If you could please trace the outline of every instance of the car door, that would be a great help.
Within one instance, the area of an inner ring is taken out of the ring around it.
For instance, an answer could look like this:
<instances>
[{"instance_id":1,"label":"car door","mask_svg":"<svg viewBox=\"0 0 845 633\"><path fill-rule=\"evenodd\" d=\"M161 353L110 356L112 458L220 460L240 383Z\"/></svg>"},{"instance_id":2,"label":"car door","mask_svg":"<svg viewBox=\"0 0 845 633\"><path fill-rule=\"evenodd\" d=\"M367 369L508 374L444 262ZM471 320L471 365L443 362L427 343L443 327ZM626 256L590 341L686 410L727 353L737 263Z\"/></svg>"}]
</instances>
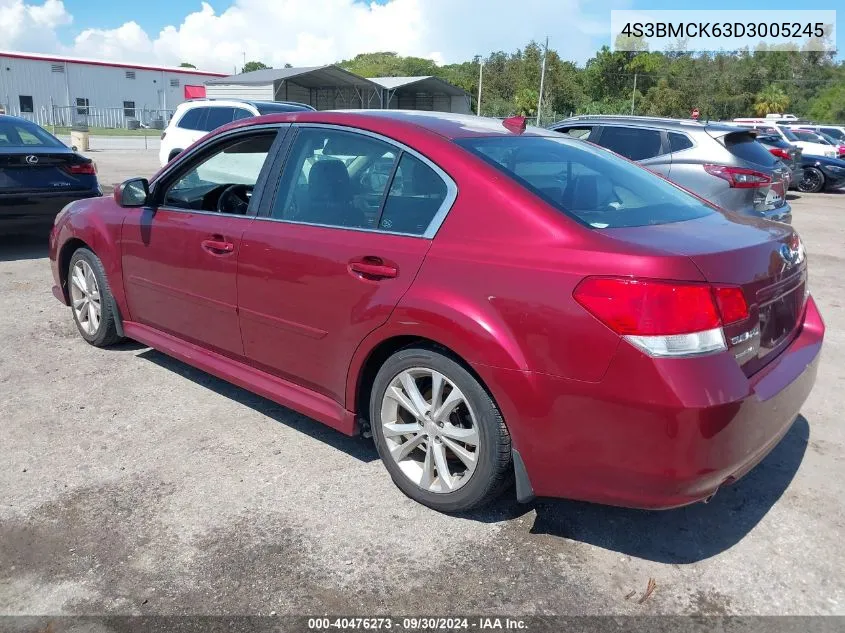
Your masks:
<instances>
[{"instance_id":1,"label":"car door","mask_svg":"<svg viewBox=\"0 0 845 633\"><path fill-rule=\"evenodd\" d=\"M391 140L335 126L296 125L275 197L243 234L238 275L238 304L245 354L253 365L343 403L348 366L354 352L365 336L384 323L417 274L435 232L456 195L455 183L430 161Z\"/></svg>"},{"instance_id":2,"label":"car door","mask_svg":"<svg viewBox=\"0 0 845 633\"><path fill-rule=\"evenodd\" d=\"M600 145L636 162L657 174L668 177L671 169L672 157L668 144L661 130L653 128L604 124L596 142Z\"/></svg>"},{"instance_id":3,"label":"car door","mask_svg":"<svg viewBox=\"0 0 845 633\"><path fill-rule=\"evenodd\" d=\"M139 209L124 221L121 240L123 275L128 306L131 320L157 329L182 339L234 357L242 357L243 350L237 313L236 275L242 235L254 215L260 189L259 178L280 128L274 127L222 135L172 166L153 186L150 205Z\"/></svg>"}]
</instances>

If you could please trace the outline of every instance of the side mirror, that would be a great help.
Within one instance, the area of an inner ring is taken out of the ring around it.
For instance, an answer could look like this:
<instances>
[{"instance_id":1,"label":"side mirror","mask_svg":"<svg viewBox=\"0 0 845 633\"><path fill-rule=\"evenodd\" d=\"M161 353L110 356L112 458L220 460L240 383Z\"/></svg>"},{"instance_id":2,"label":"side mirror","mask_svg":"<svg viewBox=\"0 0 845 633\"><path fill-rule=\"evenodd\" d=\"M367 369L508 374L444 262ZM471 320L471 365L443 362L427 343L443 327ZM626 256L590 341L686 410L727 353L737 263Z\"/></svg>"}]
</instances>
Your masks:
<instances>
[{"instance_id":1,"label":"side mirror","mask_svg":"<svg viewBox=\"0 0 845 633\"><path fill-rule=\"evenodd\" d=\"M135 178L123 182L115 187L114 192L114 199L119 206L129 208L145 206L149 198L149 182L143 178Z\"/></svg>"}]
</instances>

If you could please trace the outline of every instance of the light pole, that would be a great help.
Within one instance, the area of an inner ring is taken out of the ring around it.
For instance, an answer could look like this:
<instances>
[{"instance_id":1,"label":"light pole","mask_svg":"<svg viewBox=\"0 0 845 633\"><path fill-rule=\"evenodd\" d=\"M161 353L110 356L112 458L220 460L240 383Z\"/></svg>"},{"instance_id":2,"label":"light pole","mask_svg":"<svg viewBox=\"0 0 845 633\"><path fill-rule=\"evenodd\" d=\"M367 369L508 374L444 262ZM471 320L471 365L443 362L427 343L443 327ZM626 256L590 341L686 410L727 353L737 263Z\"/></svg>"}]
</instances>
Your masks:
<instances>
[{"instance_id":1,"label":"light pole","mask_svg":"<svg viewBox=\"0 0 845 633\"><path fill-rule=\"evenodd\" d=\"M481 117L481 101L482 91L483 69L484 64L483 59L480 59L479 80L478 90L477 109L477 115Z\"/></svg>"},{"instance_id":2,"label":"light pole","mask_svg":"<svg viewBox=\"0 0 845 633\"><path fill-rule=\"evenodd\" d=\"M536 125L539 127L540 125L540 119L543 96L544 86L544 80L546 68L546 61L548 49L548 35L546 38L544 51L542 64L540 84L540 90L538 102L537 115Z\"/></svg>"}]
</instances>

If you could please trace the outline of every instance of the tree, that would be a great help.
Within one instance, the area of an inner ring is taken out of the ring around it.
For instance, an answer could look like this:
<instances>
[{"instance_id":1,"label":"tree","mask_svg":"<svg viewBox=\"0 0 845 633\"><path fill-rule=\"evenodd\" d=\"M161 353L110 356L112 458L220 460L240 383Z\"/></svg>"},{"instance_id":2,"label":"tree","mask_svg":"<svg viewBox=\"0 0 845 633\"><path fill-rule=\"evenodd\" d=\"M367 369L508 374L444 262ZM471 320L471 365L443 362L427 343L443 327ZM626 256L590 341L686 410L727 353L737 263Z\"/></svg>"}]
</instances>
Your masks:
<instances>
[{"instance_id":1,"label":"tree","mask_svg":"<svg viewBox=\"0 0 845 633\"><path fill-rule=\"evenodd\" d=\"M271 67L259 61L248 61L243 67L241 72L244 73L251 72L263 69L268 69Z\"/></svg>"},{"instance_id":2,"label":"tree","mask_svg":"<svg viewBox=\"0 0 845 633\"><path fill-rule=\"evenodd\" d=\"M788 95L776 84L770 84L769 86L757 94L754 106L755 113L760 116L764 116L770 113L782 113L786 112L790 102Z\"/></svg>"},{"instance_id":3,"label":"tree","mask_svg":"<svg viewBox=\"0 0 845 633\"><path fill-rule=\"evenodd\" d=\"M829 87L823 90L810 102L809 113L813 119L822 122L841 122L845 121L845 81Z\"/></svg>"},{"instance_id":4,"label":"tree","mask_svg":"<svg viewBox=\"0 0 845 633\"><path fill-rule=\"evenodd\" d=\"M183 62L178 66L186 68L191 68L195 69L198 68L194 65L190 63L186 62Z\"/></svg>"}]
</instances>

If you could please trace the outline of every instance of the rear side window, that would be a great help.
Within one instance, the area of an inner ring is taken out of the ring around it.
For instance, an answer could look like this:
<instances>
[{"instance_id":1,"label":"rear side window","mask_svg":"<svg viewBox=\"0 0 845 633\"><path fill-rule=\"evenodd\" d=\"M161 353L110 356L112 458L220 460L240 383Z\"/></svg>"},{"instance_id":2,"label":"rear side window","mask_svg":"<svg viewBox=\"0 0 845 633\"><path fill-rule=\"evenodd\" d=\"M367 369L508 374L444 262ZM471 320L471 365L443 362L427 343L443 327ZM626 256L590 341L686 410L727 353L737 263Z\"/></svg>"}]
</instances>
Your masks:
<instances>
[{"instance_id":1,"label":"rear side window","mask_svg":"<svg viewBox=\"0 0 845 633\"><path fill-rule=\"evenodd\" d=\"M673 132L669 132L668 136L671 152L678 152L693 147L693 143L685 134Z\"/></svg>"},{"instance_id":2,"label":"rear side window","mask_svg":"<svg viewBox=\"0 0 845 633\"><path fill-rule=\"evenodd\" d=\"M178 123L178 127L185 129L200 131L203 131L204 120L207 116L208 108L201 107L188 110L182 117Z\"/></svg>"},{"instance_id":3,"label":"rear side window","mask_svg":"<svg viewBox=\"0 0 845 633\"><path fill-rule=\"evenodd\" d=\"M560 137L518 137L503 136L459 139L457 143L503 172L559 210L596 229L654 225L690 220L714 213L714 209L659 176L599 148Z\"/></svg>"},{"instance_id":4,"label":"rear side window","mask_svg":"<svg viewBox=\"0 0 845 633\"><path fill-rule=\"evenodd\" d=\"M608 126L603 128L599 141L599 144L623 156L635 161L648 159L662 154L660 132L655 130L614 126Z\"/></svg>"},{"instance_id":5,"label":"rear side window","mask_svg":"<svg viewBox=\"0 0 845 633\"><path fill-rule=\"evenodd\" d=\"M378 228L387 232L403 233L420 235L424 233L446 198L447 194L447 185L433 169L415 157L403 152L379 221Z\"/></svg>"},{"instance_id":6,"label":"rear side window","mask_svg":"<svg viewBox=\"0 0 845 633\"><path fill-rule=\"evenodd\" d=\"M210 107L204 128L205 131L211 131L230 123L234 120L234 107Z\"/></svg>"},{"instance_id":7,"label":"rear side window","mask_svg":"<svg viewBox=\"0 0 845 633\"><path fill-rule=\"evenodd\" d=\"M759 143L753 135L742 132L740 133L729 133L724 138L724 143L729 152L740 159L764 166L771 167L776 164L776 159Z\"/></svg>"}]
</instances>

